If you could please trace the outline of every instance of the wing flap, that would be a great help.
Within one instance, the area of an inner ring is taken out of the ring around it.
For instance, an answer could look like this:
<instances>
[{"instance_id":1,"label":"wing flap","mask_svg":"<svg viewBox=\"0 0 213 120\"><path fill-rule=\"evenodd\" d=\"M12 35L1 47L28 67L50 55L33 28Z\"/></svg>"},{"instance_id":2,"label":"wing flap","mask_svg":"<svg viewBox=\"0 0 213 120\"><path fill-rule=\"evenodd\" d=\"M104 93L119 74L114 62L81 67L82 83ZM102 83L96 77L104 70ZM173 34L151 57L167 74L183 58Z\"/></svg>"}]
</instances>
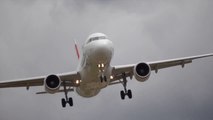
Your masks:
<instances>
[{"instance_id":1,"label":"wing flap","mask_svg":"<svg viewBox=\"0 0 213 120\"><path fill-rule=\"evenodd\" d=\"M122 79L122 73L125 73L126 77L132 77L133 75L133 69L135 65L136 64L132 64L130 65L117 66L113 67L112 73L113 77L113 80L112 78L111 82ZM112 82L111 84L113 84Z\"/></svg>"},{"instance_id":2,"label":"wing flap","mask_svg":"<svg viewBox=\"0 0 213 120\"><path fill-rule=\"evenodd\" d=\"M149 62L148 64L150 65L151 69L152 70L153 70L157 73L159 69L167 68L170 67L182 65L180 66L184 67L186 63L187 64L192 63L192 59L193 60L201 58L213 56L213 54L203 54L205 55L201 55L188 57L173 59L165 60L161 61Z\"/></svg>"},{"instance_id":3,"label":"wing flap","mask_svg":"<svg viewBox=\"0 0 213 120\"><path fill-rule=\"evenodd\" d=\"M155 70L156 74L157 73L159 69L167 68L170 67L182 65L180 66L184 67L186 63L187 64L192 63L192 60L182 60L180 61L171 61L165 62L153 63L149 63L149 64L151 68L151 70Z\"/></svg>"}]
</instances>

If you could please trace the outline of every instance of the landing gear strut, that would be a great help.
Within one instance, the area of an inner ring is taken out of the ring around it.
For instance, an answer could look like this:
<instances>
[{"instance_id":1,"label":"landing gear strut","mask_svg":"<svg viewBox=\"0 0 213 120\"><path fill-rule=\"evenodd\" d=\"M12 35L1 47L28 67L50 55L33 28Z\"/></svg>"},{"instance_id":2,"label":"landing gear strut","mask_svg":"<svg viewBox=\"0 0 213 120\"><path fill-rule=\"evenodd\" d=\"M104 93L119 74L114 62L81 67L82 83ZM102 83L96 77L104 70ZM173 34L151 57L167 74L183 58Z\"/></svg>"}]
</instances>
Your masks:
<instances>
[{"instance_id":1,"label":"landing gear strut","mask_svg":"<svg viewBox=\"0 0 213 120\"><path fill-rule=\"evenodd\" d=\"M67 102L70 106L73 106L73 101L72 97L68 98L68 94L67 96L68 92L66 86L65 80L63 83L64 87L65 98L62 98L61 101L63 109L65 107L66 107Z\"/></svg>"},{"instance_id":2,"label":"landing gear strut","mask_svg":"<svg viewBox=\"0 0 213 120\"><path fill-rule=\"evenodd\" d=\"M101 82L105 81L106 83L107 81L107 80L106 76L102 75L100 77Z\"/></svg>"},{"instance_id":3,"label":"landing gear strut","mask_svg":"<svg viewBox=\"0 0 213 120\"><path fill-rule=\"evenodd\" d=\"M120 91L120 95L122 100L124 100L126 95L129 97L130 100L132 97L132 91L129 89L128 91L126 87L127 87L127 82L126 75L127 74L123 73L122 74L123 81L122 84L124 88L124 90Z\"/></svg>"}]
</instances>

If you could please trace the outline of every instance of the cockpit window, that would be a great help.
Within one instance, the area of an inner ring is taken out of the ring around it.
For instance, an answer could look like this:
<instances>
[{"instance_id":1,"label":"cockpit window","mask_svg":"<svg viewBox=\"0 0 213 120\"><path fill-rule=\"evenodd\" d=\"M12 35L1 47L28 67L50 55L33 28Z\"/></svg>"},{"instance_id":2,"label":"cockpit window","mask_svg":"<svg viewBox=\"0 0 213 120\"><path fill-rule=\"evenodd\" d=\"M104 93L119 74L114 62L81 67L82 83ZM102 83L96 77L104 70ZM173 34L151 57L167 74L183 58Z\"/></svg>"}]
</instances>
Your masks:
<instances>
[{"instance_id":1,"label":"cockpit window","mask_svg":"<svg viewBox=\"0 0 213 120\"><path fill-rule=\"evenodd\" d=\"M94 41L102 39L106 39L106 37L104 36L97 36L99 37L94 37L90 38L88 43Z\"/></svg>"}]
</instances>

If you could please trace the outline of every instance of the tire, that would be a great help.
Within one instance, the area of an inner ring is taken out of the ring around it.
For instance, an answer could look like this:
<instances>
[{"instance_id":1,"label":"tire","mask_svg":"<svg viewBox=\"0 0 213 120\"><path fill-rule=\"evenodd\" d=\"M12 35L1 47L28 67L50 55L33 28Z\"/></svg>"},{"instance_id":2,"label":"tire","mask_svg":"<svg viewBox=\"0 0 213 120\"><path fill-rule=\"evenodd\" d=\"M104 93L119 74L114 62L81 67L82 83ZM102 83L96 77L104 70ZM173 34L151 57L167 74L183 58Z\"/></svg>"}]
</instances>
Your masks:
<instances>
[{"instance_id":1,"label":"tire","mask_svg":"<svg viewBox=\"0 0 213 120\"><path fill-rule=\"evenodd\" d=\"M73 106L73 99L71 98L69 98L69 105L72 106Z\"/></svg>"},{"instance_id":2,"label":"tire","mask_svg":"<svg viewBox=\"0 0 213 120\"><path fill-rule=\"evenodd\" d=\"M64 98L63 97L61 101L62 103L62 107L65 108L66 106L66 102Z\"/></svg>"},{"instance_id":3,"label":"tire","mask_svg":"<svg viewBox=\"0 0 213 120\"><path fill-rule=\"evenodd\" d=\"M122 100L126 99L125 98L125 94L124 91L120 91L120 95Z\"/></svg>"},{"instance_id":4,"label":"tire","mask_svg":"<svg viewBox=\"0 0 213 120\"><path fill-rule=\"evenodd\" d=\"M127 94L130 100L132 97L132 91L130 90L129 89Z\"/></svg>"},{"instance_id":5,"label":"tire","mask_svg":"<svg viewBox=\"0 0 213 120\"><path fill-rule=\"evenodd\" d=\"M104 81L107 82L107 78L108 77L104 76Z\"/></svg>"},{"instance_id":6,"label":"tire","mask_svg":"<svg viewBox=\"0 0 213 120\"><path fill-rule=\"evenodd\" d=\"M101 75L100 78L101 84L103 81L103 77Z\"/></svg>"}]
</instances>

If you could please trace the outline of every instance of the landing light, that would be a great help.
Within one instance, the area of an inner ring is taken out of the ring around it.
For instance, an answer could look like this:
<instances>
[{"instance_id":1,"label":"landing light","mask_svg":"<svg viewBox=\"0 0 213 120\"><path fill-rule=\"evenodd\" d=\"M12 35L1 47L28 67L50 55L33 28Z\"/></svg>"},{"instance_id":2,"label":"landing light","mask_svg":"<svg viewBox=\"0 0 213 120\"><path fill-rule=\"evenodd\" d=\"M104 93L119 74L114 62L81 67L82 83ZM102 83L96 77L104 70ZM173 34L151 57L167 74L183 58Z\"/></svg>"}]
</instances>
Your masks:
<instances>
[{"instance_id":1,"label":"landing light","mask_svg":"<svg viewBox=\"0 0 213 120\"><path fill-rule=\"evenodd\" d=\"M76 80L75 83L78 84L79 84L81 80Z\"/></svg>"},{"instance_id":2,"label":"landing light","mask_svg":"<svg viewBox=\"0 0 213 120\"><path fill-rule=\"evenodd\" d=\"M102 67L101 66L101 64L98 64L98 68Z\"/></svg>"},{"instance_id":3,"label":"landing light","mask_svg":"<svg viewBox=\"0 0 213 120\"><path fill-rule=\"evenodd\" d=\"M102 69L104 66L103 62L101 65Z\"/></svg>"},{"instance_id":4,"label":"landing light","mask_svg":"<svg viewBox=\"0 0 213 120\"><path fill-rule=\"evenodd\" d=\"M106 66L104 65L106 64L102 63L97 65L99 69L100 68L104 68Z\"/></svg>"},{"instance_id":5,"label":"landing light","mask_svg":"<svg viewBox=\"0 0 213 120\"><path fill-rule=\"evenodd\" d=\"M114 78L111 74L110 79L112 80Z\"/></svg>"}]
</instances>

